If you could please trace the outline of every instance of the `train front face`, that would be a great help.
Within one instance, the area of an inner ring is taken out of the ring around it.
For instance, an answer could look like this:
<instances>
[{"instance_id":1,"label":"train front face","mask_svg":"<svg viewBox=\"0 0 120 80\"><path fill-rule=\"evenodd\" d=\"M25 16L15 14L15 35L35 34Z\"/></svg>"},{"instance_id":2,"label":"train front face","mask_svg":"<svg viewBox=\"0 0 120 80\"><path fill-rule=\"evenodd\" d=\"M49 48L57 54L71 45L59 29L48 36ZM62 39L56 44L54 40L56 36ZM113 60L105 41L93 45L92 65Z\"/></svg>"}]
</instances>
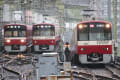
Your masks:
<instances>
[{"instance_id":1,"label":"train front face","mask_svg":"<svg viewBox=\"0 0 120 80\"><path fill-rule=\"evenodd\" d=\"M78 36L77 34L77 41L78 39L77 46L77 52L79 55L79 61L84 64L99 63L101 63L106 64L111 62L112 58L112 39L111 24L107 22L91 21L93 22L87 22L79 24L78 23L77 30L78 28L77 32Z\"/></svg>"},{"instance_id":2,"label":"train front face","mask_svg":"<svg viewBox=\"0 0 120 80\"><path fill-rule=\"evenodd\" d=\"M38 25L33 25L33 41L34 51L37 52L52 51L54 51L55 47L55 43L56 45L55 40L55 26L51 24L36 24Z\"/></svg>"},{"instance_id":3,"label":"train front face","mask_svg":"<svg viewBox=\"0 0 120 80\"><path fill-rule=\"evenodd\" d=\"M11 24L9 25L5 25L4 28L4 48L6 52L25 52L27 49L27 37L26 32L27 34L26 30L26 26L25 25L15 24Z\"/></svg>"}]
</instances>

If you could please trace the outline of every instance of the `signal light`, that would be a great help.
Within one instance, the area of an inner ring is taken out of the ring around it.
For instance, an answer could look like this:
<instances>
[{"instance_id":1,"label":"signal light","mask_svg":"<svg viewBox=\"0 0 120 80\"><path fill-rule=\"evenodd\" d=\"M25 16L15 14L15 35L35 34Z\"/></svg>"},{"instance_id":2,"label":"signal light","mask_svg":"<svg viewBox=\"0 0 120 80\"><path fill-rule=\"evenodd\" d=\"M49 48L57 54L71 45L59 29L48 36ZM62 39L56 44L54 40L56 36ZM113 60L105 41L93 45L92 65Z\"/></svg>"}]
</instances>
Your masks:
<instances>
[{"instance_id":1,"label":"signal light","mask_svg":"<svg viewBox=\"0 0 120 80\"><path fill-rule=\"evenodd\" d=\"M106 28L110 28L110 24L106 24L105 26Z\"/></svg>"},{"instance_id":2,"label":"signal light","mask_svg":"<svg viewBox=\"0 0 120 80\"><path fill-rule=\"evenodd\" d=\"M52 26L47 26L50 28Z\"/></svg>"},{"instance_id":3,"label":"signal light","mask_svg":"<svg viewBox=\"0 0 120 80\"><path fill-rule=\"evenodd\" d=\"M7 28L10 28L10 26L7 26Z\"/></svg>"},{"instance_id":4,"label":"signal light","mask_svg":"<svg viewBox=\"0 0 120 80\"><path fill-rule=\"evenodd\" d=\"M25 56L21 54L19 55L18 53L17 58L25 58Z\"/></svg>"},{"instance_id":5,"label":"signal light","mask_svg":"<svg viewBox=\"0 0 120 80\"><path fill-rule=\"evenodd\" d=\"M14 26L14 28L17 28L17 26Z\"/></svg>"},{"instance_id":6,"label":"signal light","mask_svg":"<svg viewBox=\"0 0 120 80\"><path fill-rule=\"evenodd\" d=\"M63 45L66 47L70 47L70 45Z\"/></svg>"},{"instance_id":7,"label":"signal light","mask_svg":"<svg viewBox=\"0 0 120 80\"><path fill-rule=\"evenodd\" d=\"M20 26L17 27L20 28Z\"/></svg>"},{"instance_id":8,"label":"signal light","mask_svg":"<svg viewBox=\"0 0 120 80\"><path fill-rule=\"evenodd\" d=\"M63 46L69 48L70 46L70 45L67 41L66 44Z\"/></svg>"},{"instance_id":9,"label":"signal light","mask_svg":"<svg viewBox=\"0 0 120 80\"><path fill-rule=\"evenodd\" d=\"M45 26L45 28L48 28L48 26Z\"/></svg>"},{"instance_id":10,"label":"signal light","mask_svg":"<svg viewBox=\"0 0 120 80\"><path fill-rule=\"evenodd\" d=\"M10 27L13 28L13 26Z\"/></svg>"},{"instance_id":11,"label":"signal light","mask_svg":"<svg viewBox=\"0 0 120 80\"><path fill-rule=\"evenodd\" d=\"M93 28L94 26L94 24L90 24L90 27Z\"/></svg>"},{"instance_id":12,"label":"signal light","mask_svg":"<svg viewBox=\"0 0 120 80\"><path fill-rule=\"evenodd\" d=\"M41 29L42 28L45 26L41 25Z\"/></svg>"},{"instance_id":13,"label":"signal light","mask_svg":"<svg viewBox=\"0 0 120 80\"><path fill-rule=\"evenodd\" d=\"M37 26L38 29L40 26Z\"/></svg>"}]
</instances>

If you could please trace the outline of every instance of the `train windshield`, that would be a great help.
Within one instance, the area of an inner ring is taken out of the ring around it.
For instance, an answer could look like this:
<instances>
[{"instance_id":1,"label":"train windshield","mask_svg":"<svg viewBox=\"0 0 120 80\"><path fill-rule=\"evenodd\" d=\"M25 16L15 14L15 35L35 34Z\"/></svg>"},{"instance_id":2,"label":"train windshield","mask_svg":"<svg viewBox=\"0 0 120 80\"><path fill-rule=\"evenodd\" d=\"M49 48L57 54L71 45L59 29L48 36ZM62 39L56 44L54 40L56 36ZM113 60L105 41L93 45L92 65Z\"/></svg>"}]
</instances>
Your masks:
<instances>
[{"instance_id":1,"label":"train windshield","mask_svg":"<svg viewBox=\"0 0 120 80\"><path fill-rule=\"evenodd\" d=\"M78 29L78 40L83 41L87 41L87 40L91 41L102 40L111 40L112 38L111 29L111 25L110 28L108 24L107 28L105 23L85 23L87 24L82 24L82 27L80 26L82 28Z\"/></svg>"},{"instance_id":2,"label":"train windshield","mask_svg":"<svg viewBox=\"0 0 120 80\"><path fill-rule=\"evenodd\" d=\"M33 36L55 36L55 27L52 25L37 25L33 26Z\"/></svg>"},{"instance_id":3,"label":"train windshield","mask_svg":"<svg viewBox=\"0 0 120 80\"><path fill-rule=\"evenodd\" d=\"M8 25L10 26L5 26L5 37L26 37L26 26L22 25L16 25L12 26L14 25Z\"/></svg>"}]
</instances>

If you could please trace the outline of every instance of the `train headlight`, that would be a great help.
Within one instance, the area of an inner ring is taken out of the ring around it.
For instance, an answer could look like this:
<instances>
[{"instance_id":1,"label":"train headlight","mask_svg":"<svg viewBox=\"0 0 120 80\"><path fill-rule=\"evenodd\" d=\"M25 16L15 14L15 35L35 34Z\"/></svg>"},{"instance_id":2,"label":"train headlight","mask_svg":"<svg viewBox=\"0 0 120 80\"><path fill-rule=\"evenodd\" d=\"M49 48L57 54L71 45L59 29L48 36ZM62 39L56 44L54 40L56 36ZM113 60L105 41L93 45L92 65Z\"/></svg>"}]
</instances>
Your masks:
<instances>
[{"instance_id":1,"label":"train headlight","mask_svg":"<svg viewBox=\"0 0 120 80\"><path fill-rule=\"evenodd\" d=\"M105 26L106 28L110 28L110 24L106 24Z\"/></svg>"},{"instance_id":2,"label":"train headlight","mask_svg":"<svg viewBox=\"0 0 120 80\"><path fill-rule=\"evenodd\" d=\"M82 29L83 27L83 25L81 23L79 26L79 29Z\"/></svg>"},{"instance_id":3,"label":"train headlight","mask_svg":"<svg viewBox=\"0 0 120 80\"><path fill-rule=\"evenodd\" d=\"M21 43L24 43L25 41L25 39L21 39Z\"/></svg>"},{"instance_id":4,"label":"train headlight","mask_svg":"<svg viewBox=\"0 0 120 80\"><path fill-rule=\"evenodd\" d=\"M108 51L110 49L108 48L104 48L105 51Z\"/></svg>"},{"instance_id":5,"label":"train headlight","mask_svg":"<svg viewBox=\"0 0 120 80\"><path fill-rule=\"evenodd\" d=\"M7 39L6 42L9 43L12 41L9 39Z\"/></svg>"},{"instance_id":6,"label":"train headlight","mask_svg":"<svg viewBox=\"0 0 120 80\"><path fill-rule=\"evenodd\" d=\"M35 45L37 43L39 42L36 40L34 40Z\"/></svg>"},{"instance_id":7,"label":"train headlight","mask_svg":"<svg viewBox=\"0 0 120 80\"><path fill-rule=\"evenodd\" d=\"M54 43L53 39L52 41L51 39L50 43Z\"/></svg>"},{"instance_id":8,"label":"train headlight","mask_svg":"<svg viewBox=\"0 0 120 80\"><path fill-rule=\"evenodd\" d=\"M81 52L82 51L86 50L86 48L81 48Z\"/></svg>"}]
</instances>

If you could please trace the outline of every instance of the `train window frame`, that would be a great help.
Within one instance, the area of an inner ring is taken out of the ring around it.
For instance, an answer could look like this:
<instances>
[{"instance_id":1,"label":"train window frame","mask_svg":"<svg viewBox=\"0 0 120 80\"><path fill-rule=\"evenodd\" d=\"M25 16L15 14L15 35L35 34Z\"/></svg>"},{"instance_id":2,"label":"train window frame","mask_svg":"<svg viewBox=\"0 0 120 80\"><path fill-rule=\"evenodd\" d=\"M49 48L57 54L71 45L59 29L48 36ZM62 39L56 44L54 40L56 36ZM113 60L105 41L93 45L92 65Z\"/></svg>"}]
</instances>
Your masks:
<instances>
[{"instance_id":1,"label":"train window frame","mask_svg":"<svg viewBox=\"0 0 120 80\"><path fill-rule=\"evenodd\" d=\"M110 29L105 28L105 26L107 23L101 23L101 22L93 22L93 23L89 23L89 22L88 23L83 23L83 25L88 25L88 27L84 27L83 29L80 29L78 28L77 34L78 34L77 40L79 40L79 41L88 41L89 40L89 41L95 41L98 40L98 41L101 41L101 40L112 40L112 31L111 28ZM80 31L83 31L85 28L89 30L85 32L81 32L81 33L87 33L88 35L87 35L88 39L86 38L86 40L84 39L84 40L80 39ZM91 33L95 33L95 34L98 33L98 35L101 35L101 37L99 36L99 39L97 39L97 36L96 36L96 39L93 39L93 38L91 39ZM101 25L104 25L103 27L96 27L96 24L101 24ZM90 24L93 24L94 25L94 27L90 27ZM108 38L105 37L106 34L110 34L108 35ZM90 32L90 31L93 31L93 32ZM104 35L104 38L103 38ZM98 28L96 29L96 28ZM97 30L98 29L98 30ZM93 39L93 40L92 39Z\"/></svg>"},{"instance_id":2,"label":"train window frame","mask_svg":"<svg viewBox=\"0 0 120 80\"><path fill-rule=\"evenodd\" d=\"M12 32L11 31L7 31L4 36L7 37L11 37L12 36ZM8 32L9 32L9 33L8 34Z\"/></svg>"},{"instance_id":3,"label":"train window frame","mask_svg":"<svg viewBox=\"0 0 120 80\"><path fill-rule=\"evenodd\" d=\"M83 41L88 41L89 39L89 31L88 33L89 28L87 27L85 27L81 29L78 28L77 34L78 36L77 37L78 39L76 40ZM87 33L87 37L86 40L80 40L80 35L79 37L80 31L82 31L82 33ZM85 31L86 29L86 32L83 32L83 29ZM84 25L84 24L83 23L83 25ZM87 26L88 26L88 25L87 24Z\"/></svg>"},{"instance_id":4,"label":"train window frame","mask_svg":"<svg viewBox=\"0 0 120 80\"><path fill-rule=\"evenodd\" d=\"M33 28L33 33L32 31L33 36L55 36L55 26L51 25L44 24L44 25L42 23L41 25L34 25ZM47 29L51 31L50 32L49 35L40 35L43 34L43 30L44 30L45 34ZM36 31L34 30L38 30L39 31L39 35L35 35L35 33ZM41 26L44 26L44 27L40 27ZM49 26L49 27L45 27L47 26ZM38 27L36 26L40 26ZM50 27L50 26L51 26L52 27ZM41 33L41 31L42 31L42 32Z\"/></svg>"},{"instance_id":5,"label":"train window frame","mask_svg":"<svg viewBox=\"0 0 120 80\"><path fill-rule=\"evenodd\" d=\"M20 27L17 28L17 27L13 27L13 25L8 25L4 27L4 34L5 34L4 36L6 37L26 37L28 35L26 34L27 32L26 31L27 31L26 26L23 25L14 25L14 26L21 26L21 28ZM11 34L11 36L8 36L6 35L6 31L11 31L12 34ZM25 33L24 36L20 36L21 31L24 31ZM14 33L15 31L17 31L17 33ZM10 26L12 26L12 28L10 28ZM14 35L17 34L17 35ZM8 27L9 27L9 28Z\"/></svg>"}]
</instances>

